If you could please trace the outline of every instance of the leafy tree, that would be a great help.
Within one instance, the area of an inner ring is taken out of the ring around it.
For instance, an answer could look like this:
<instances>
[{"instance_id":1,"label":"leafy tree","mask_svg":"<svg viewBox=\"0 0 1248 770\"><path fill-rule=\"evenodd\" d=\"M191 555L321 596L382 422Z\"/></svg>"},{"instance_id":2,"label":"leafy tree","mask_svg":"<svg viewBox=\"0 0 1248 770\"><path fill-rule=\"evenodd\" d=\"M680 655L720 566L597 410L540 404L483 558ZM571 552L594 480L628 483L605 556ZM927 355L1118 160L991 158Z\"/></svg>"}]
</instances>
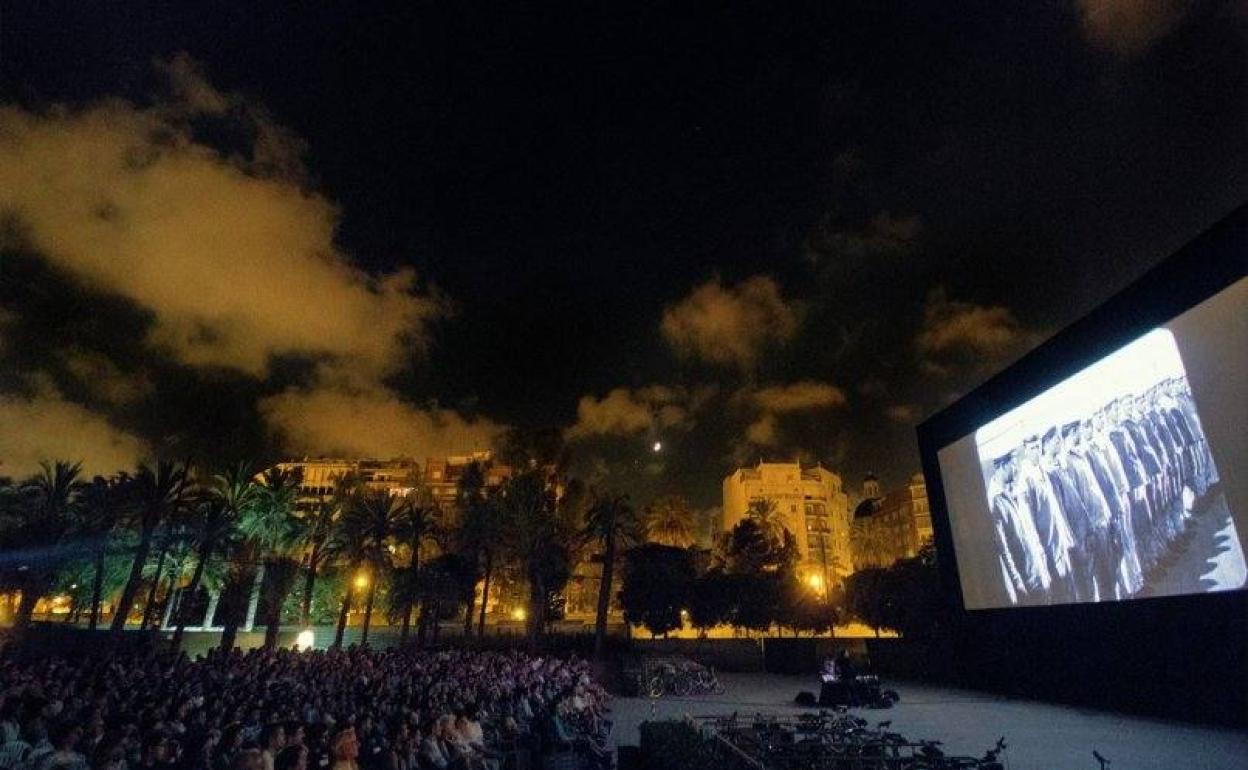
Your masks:
<instances>
[{"instance_id":1,"label":"leafy tree","mask_svg":"<svg viewBox=\"0 0 1248 770\"><path fill-rule=\"evenodd\" d=\"M617 548L622 545L626 548L639 538L639 523L626 495L615 495L607 494L595 497L587 512L584 529L584 536L600 544L602 548L602 572L596 611L594 653L596 658L601 658L605 637L612 588L613 572Z\"/></svg>"},{"instance_id":2,"label":"leafy tree","mask_svg":"<svg viewBox=\"0 0 1248 770\"><path fill-rule=\"evenodd\" d=\"M708 629L732 619L735 605L734 583L732 576L726 575L720 568L712 568L696 579L690 592L689 601L689 608L691 624L698 629L701 636L705 637Z\"/></svg>"},{"instance_id":3,"label":"leafy tree","mask_svg":"<svg viewBox=\"0 0 1248 770\"><path fill-rule=\"evenodd\" d=\"M792 629L795 633L806 632L814 634L828 632L837 620L835 605L810 590L799 581L790 579L781 586L782 595L777 618L780 625Z\"/></svg>"},{"instance_id":4,"label":"leafy tree","mask_svg":"<svg viewBox=\"0 0 1248 770\"><path fill-rule=\"evenodd\" d=\"M644 519L647 540L660 544L684 548L694 545L694 517L686 499L677 495L666 495L656 499L647 507Z\"/></svg>"},{"instance_id":5,"label":"leafy tree","mask_svg":"<svg viewBox=\"0 0 1248 770\"><path fill-rule=\"evenodd\" d=\"M860 570L849 576L846 585L846 606L851 615L875 630L877 637L881 628L887 626L888 616L886 608L886 570L872 567Z\"/></svg>"},{"instance_id":6,"label":"leafy tree","mask_svg":"<svg viewBox=\"0 0 1248 770\"><path fill-rule=\"evenodd\" d=\"M691 552L685 549L655 544L644 544L626 551L626 570L620 598L626 621L634 625L642 625L655 636L662 635L681 627L681 611L688 603L695 582L696 572Z\"/></svg>"},{"instance_id":7,"label":"leafy tree","mask_svg":"<svg viewBox=\"0 0 1248 770\"><path fill-rule=\"evenodd\" d=\"M7 552L0 574L0 582L22 593L15 618L14 629L20 632L28 628L36 603L53 586L58 575L79 553L72 539L78 519L78 508L80 464L63 461L41 464L41 471L16 488L8 487L0 498L0 549Z\"/></svg>"},{"instance_id":8,"label":"leafy tree","mask_svg":"<svg viewBox=\"0 0 1248 770\"><path fill-rule=\"evenodd\" d=\"M154 468L142 463L135 474L127 483L127 491L133 517L139 532L139 539L133 558L130 574L124 587L111 623L111 630L116 636L123 631L135 601L157 529L166 521L190 504L192 490L187 465L161 460Z\"/></svg>"},{"instance_id":9,"label":"leafy tree","mask_svg":"<svg viewBox=\"0 0 1248 770\"><path fill-rule=\"evenodd\" d=\"M727 572L737 574L751 574L792 572L797 560L796 540L784 527L771 527L762 518L751 516L740 521L722 538L720 559Z\"/></svg>"}]
</instances>

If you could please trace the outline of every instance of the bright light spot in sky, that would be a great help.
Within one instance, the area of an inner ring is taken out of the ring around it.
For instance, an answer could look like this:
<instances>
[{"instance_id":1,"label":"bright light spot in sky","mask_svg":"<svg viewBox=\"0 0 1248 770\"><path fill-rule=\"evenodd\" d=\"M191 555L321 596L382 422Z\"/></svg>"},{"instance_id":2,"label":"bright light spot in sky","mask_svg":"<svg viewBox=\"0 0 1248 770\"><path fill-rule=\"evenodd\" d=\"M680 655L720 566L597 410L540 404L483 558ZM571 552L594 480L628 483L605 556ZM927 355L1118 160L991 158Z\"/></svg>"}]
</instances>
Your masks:
<instances>
[{"instance_id":1,"label":"bright light spot in sky","mask_svg":"<svg viewBox=\"0 0 1248 770\"><path fill-rule=\"evenodd\" d=\"M662 443L659 441L655 441L652 447L652 451L656 453L660 452L662 449Z\"/></svg>"}]
</instances>

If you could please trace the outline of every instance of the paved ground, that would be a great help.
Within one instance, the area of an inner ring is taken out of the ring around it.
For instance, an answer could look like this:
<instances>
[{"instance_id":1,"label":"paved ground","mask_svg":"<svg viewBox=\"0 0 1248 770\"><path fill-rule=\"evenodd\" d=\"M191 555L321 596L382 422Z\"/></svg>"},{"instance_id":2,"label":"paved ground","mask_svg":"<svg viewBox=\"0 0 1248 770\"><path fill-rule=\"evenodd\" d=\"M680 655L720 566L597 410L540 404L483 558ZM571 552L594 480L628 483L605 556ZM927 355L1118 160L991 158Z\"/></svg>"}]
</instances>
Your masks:
<instances>
[{"instance_id":1,"label":"paved ground","mask_svg":"<svg viewBox=\"0 0 1248 770\"><path fill-rule=\"evenodd\" d=\"M1009 699L990 695L901 683L895 686L903 700L888 711L857 710L870 721L893 720L891 729L914 739L940 739L949 753L979 755L1003 735L1009 745L1008 770L1097 770L1093 748L1111 761L1110 770L1245 770L1248 766L1248 731L1210 728ZM787 713L803 711L791 704L798 690L818 690L813 678L755 674L721 674L727 689L723 695L683 698L666 697L653 702L645 698L620 698L613 703L616 742L627 745L638 743L638 724L652 718L678 718L684 714Z\"/></svg>"}]
</instances>

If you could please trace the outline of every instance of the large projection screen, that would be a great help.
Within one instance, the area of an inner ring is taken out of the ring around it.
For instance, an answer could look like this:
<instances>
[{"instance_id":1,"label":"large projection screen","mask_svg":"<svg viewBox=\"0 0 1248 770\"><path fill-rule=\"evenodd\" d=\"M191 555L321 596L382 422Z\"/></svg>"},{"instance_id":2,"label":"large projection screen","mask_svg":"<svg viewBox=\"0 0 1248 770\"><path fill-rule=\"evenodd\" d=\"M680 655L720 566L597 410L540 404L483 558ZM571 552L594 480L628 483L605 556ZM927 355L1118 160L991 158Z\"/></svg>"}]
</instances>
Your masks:
<instances>
[{"instance_id":1,"label":"large projection screen","mask_svg":"<svg viewBox=\"0 0 1248 770\"><path fill-rule=\"evenodd\" d=\"M1245 538L1248 534L1248 439L1248 278L1239 280L1167 322L1148 330L1040 393L990 419L937 451L964 606L967 610L1115 601L1227 591L1246 587Z\"/></svg>"}]
</instances>

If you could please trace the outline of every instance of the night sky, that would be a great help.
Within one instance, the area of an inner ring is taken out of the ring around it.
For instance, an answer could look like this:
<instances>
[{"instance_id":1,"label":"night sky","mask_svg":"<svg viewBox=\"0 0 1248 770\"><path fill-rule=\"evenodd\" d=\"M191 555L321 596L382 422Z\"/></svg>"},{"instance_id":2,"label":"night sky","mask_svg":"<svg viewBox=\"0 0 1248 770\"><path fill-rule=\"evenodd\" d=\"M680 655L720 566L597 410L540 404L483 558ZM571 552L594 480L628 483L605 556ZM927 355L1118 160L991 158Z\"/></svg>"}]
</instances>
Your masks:
<instances>
[{"instance_id":1,"label":"night sky","mask_svg":"<svg viewBox=\"0 0 1248 770\"><path fill-rule=\"evenodd\" d=\"M767 458L822 460L855 488L868 470L893 486L918 469L914 425L1090 309L1248 198L1248 16L1239 2L1173 0L719 3L706 12L662 3L508 2L313 3L286 13L272 3L21 3L0 13L0 475L21 475L43 456L83 457L92 472L110 472L146 455L272 459L285 454L430 455L488 445L506 426L563 428L580 475L646 502L656 492L683 492L700 508L719 504L719 482L735 463Z\"/></svg>"}]
</instances>

